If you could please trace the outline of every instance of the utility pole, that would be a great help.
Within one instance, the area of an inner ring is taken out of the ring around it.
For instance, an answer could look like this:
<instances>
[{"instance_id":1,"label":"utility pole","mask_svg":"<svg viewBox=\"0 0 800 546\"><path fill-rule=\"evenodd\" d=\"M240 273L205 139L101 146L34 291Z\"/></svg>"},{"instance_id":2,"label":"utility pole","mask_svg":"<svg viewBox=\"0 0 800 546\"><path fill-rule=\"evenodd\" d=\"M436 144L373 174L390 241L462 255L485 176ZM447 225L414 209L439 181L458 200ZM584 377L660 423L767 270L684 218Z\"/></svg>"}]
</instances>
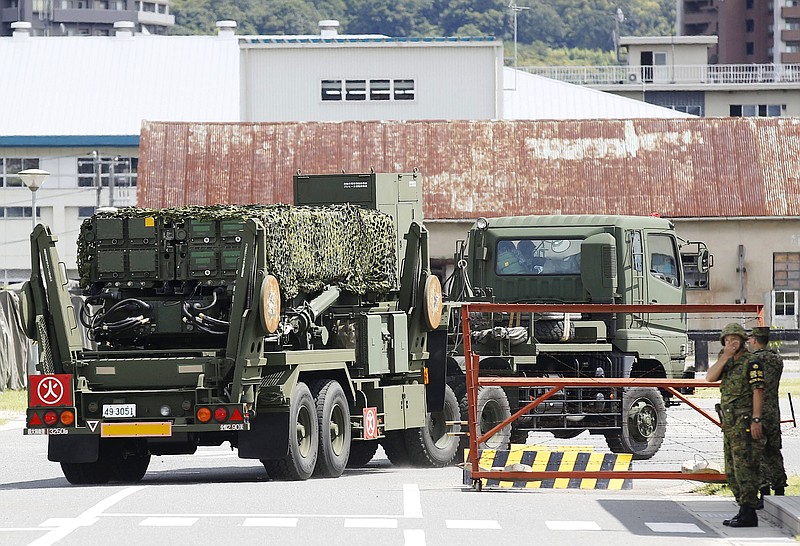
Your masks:
<instances>
[{"instance_id":1,"label":"utility pole","mask_svg":"<svg viewBox=\"0 0 800 546\"><path fill-rule=\"evenodd\" d=\"M512 13L513 19L513 30L514 52L514 69L517 69L518 54L517 47L517 25L518 13L524 10L530 9L530 7L520 6L516 4L515 0L511 0L508 6Z\"/></svg>"},{"instance_id":2,"label":"utility pole","mask_svg":"<svg viewBox=\"0 0 800 546\"><path fill-rule=\"evenodd\" d=\"M620 25L625 19L624 12L618 7L614 16L615 27L613 37L616 59L617 63L621 64L622 60L621 62L619 47L620 35Z\"/></svg>"},{"instance_id":3,"label":"utility pole","mask_svg":"<svg viewBox=\"0 0 800 546\"><path fill-rule=\"evenodd\" d=\"M95 179L96 195L96 209L99 209L101 205L101 191L102 187L101 172L101 161L99 152L95 149L92 153L93 159Z\"/></svg>"}]
</instances>

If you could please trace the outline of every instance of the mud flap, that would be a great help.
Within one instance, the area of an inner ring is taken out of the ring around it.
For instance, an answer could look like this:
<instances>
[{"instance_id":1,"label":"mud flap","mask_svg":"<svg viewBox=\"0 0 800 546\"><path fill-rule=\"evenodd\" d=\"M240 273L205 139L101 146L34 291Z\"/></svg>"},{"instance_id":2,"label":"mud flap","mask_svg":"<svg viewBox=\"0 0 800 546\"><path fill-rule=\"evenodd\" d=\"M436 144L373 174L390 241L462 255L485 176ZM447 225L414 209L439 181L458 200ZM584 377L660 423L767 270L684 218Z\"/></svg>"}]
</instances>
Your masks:
<instances>
[{"instance_id":1,"label":"mud flap","mask_svg":"<svg viewBox=\"0 0 800 546\"><path fill-rule=\"evenodd\" d=\"M289 412L276 412L274 413L261 413L250 422L251 427L249 431L239 431L238 436L238 454L240 458L265 460L266 459L280 459L288 455L289 445Z\"/></svg>"},{"instance_id":2,"label":"mud flap","mask_svg":"<svg viewBox=\"0 0 800 546\"><path fill-rule=\"evenodd\" d=\"M429 358L426 364L428 376L428 382L426 386L426 398L427 410L430 412L440 412L444 409L445 388L447 376L447 358L446 354L447 330L435 330L428 333L427 346L429 353Z\"/></svg>"},{"instance_id":3,"label":"mud flap","mask_svg":"<svg viewBox=\"0 0 800 546\"><path fill-rule=\"evenodd\" d=\"M91 463L98 460L99 452L99 436L95 435L48 435L48 460L54 462L77 463Z\"/></svg>"}]
</instances>

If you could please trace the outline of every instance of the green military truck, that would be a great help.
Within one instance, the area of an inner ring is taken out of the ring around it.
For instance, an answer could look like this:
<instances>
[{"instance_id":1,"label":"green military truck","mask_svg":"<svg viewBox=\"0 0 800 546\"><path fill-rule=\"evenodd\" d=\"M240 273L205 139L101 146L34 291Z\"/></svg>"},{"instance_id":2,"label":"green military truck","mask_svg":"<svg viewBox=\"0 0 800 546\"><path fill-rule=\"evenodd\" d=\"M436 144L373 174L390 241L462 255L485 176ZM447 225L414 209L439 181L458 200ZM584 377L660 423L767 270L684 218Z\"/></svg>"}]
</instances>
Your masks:
<instances>
[{"instance_id":1,"label":"green military truck","mask_svg":"<svg viewBox=\"0 0 800 546\"><path fill-rule=\"evenodd\" d=\"M479 218L457 254L455 273L446 287L450 299L498 303L605 304L686 304L684 260L705 272L712 262L704 243L680 241L670 220L654 217L580 215ZM480 354L480 375L573 378L683 378L692 376L686 362L688 342L686 314L604 313L498 313L470 317L473 348ZM585 431L604 435L611 451L631 453L642 460L654 456L664 439L668 399L658 389L637 387L607 389L570 387L560 392L493 436L484 447L501 448L510 441L524 443L529 431L547 431L559 438L571 438ZM549 389L481 387L478 396L478 430L485 432ZM451 351L448 360L448 381L460 399L463 414L466 419L464 360L458 321L451 321Z\"/></svg>"},{"instance_id":2,"label":"green military truck","mask_svg":"<svg viewBox=\"0 0 800 546\"><path fill-rule=\"evenodd\" d=\"M443 329L441 284L430 272L427 231L422 223L420 174L366 174L295 176L295 205L192 207L156 210L132 208L99 212L83 223L78 243L83 305L74 309L67 292L65 274L55 248L56 237L42 224L32 234L32 276L22 291L22 322L27 335L39 342L39 374L30 376L26 435L48 435L48 459L60 463L65 476L72 484L137 481L144 476L152 455L192 454L199 446L230 444L241 458L261 460L271 478L339 477L347 466L366 465L381 443L392 462L432 466L450 465L456 455L459 412L457 399L445 381L445 346L448 333ZM91 343L81 342L80 327L85 328Z\"/></svg>"}]
</instances>

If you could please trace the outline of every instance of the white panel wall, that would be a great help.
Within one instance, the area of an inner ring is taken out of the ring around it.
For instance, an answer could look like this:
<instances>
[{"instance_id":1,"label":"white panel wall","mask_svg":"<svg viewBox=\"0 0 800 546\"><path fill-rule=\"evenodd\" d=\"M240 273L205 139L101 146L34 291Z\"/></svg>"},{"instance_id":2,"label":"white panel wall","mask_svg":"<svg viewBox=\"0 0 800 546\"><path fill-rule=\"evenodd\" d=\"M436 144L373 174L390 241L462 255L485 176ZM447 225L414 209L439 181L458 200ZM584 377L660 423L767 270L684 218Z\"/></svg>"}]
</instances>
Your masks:
<instances>
[{"instance_id":1,"label":"white panel wall","mask_svg":"<svg viewBox=\"0 0 800 546\"><path fill-rule=\"evenodd\" d=\"M242 48L242 121L333 121L356 120L483 119L496 119L502 116L502 44L488 42L459 45L442 44L438 46L401 43L330 44L294 46L276 45L260 45ZM322 101L321 96L321 80L413 79L415 83L415 99L411 101Z\"/></svg>"}]
</instances>

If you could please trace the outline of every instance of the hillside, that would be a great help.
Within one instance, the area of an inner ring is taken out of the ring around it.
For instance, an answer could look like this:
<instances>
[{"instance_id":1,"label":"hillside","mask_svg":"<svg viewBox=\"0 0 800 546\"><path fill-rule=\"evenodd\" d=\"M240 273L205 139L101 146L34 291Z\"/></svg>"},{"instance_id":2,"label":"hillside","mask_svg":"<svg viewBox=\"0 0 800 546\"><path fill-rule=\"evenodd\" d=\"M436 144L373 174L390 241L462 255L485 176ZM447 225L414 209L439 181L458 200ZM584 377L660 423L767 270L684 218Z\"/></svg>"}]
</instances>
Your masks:
<instances>
[{"instance_id":1,"label":"hillside","mask_svg":"<svg viewBox=\"0 0 800 546\"><path fill-rule=\"evenodd\" d=\"M215 21L225 19L238 21L238 34L318 34L318 20L337 19L340 23L340 33L357 34L381 34L389 36L495 36L507 42L506 55L512 56L514 34L513 13L506 1L492 0L196 0L171 0L171 10L177 20L171 33L176 35L213 34ZM674 34L675 4L674 0L533 0L518 0L517 29L519 64L609 64L613 62L613 32L616 24L614 15L619 7L626 18L619 26L621 35L640 36Z\"/></svg>"}]
</instances>

